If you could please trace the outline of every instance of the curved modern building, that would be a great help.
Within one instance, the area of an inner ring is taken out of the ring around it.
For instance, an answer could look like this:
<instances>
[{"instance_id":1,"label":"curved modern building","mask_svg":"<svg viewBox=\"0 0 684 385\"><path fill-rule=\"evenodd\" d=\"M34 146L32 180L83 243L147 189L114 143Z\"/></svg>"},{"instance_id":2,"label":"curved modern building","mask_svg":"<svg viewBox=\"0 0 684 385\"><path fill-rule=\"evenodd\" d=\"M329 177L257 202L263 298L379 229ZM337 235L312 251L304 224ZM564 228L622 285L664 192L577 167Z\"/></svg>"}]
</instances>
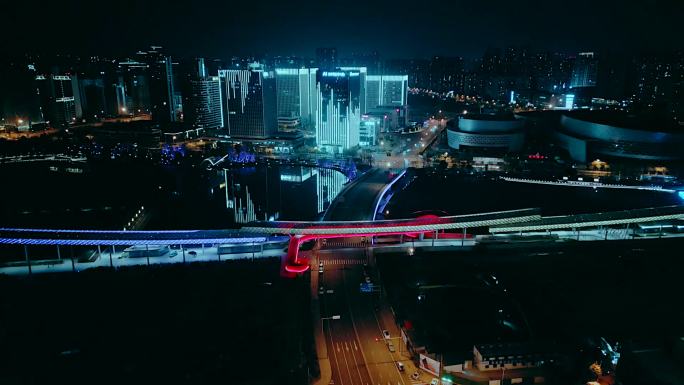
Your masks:
<instances>
[{"instance_id":1,"label":"curved modern building","mask_svg":"<svg viewBox=\"0 0 684 385\"><path fill-rule=\"evenodd\" d=\"M617 112L595 111L574 111L565 113L561 116L560 127L556 134L559 145L567 150L574 161L585 162L602 156L607 157L628 158L646 160L658 160L663 161L684 159L684 128L676 127L672 123L660 120L654 120L646 117Z\"/></svg>"},{"instance_id":2,"label":"curved modern building","mask_svg":"<svg viewBox=\"0 0 684 385\"><path fill-rule=\"evenodd\" d=\"M469 148L495 148L507 151L518 151L522 148L524 141L524 132L525 120L517 118L511 114L499 114L495 115L479 114L470 114L459 117L457 120L450 121L447 126L447 137L449 146L454 149Z\"/></svg>"}]
</instances>

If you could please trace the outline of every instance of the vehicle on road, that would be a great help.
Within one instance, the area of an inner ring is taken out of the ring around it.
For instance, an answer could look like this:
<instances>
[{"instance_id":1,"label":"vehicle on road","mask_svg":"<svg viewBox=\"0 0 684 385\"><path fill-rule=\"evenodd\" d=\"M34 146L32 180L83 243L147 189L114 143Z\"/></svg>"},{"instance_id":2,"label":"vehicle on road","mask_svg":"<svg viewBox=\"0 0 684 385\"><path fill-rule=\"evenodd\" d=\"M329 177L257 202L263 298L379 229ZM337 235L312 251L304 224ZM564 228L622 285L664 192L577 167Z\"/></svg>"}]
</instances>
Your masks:
<instances>
[{"instance_id":1,"label":"vehicle on road","mask_svg":"<svg viewBox=\"0 0 684 385\"><path fill-rule=\"evenodd\" d=\"M325 290L323 286L322 286L320 287L319 288L319 293L320 295L324 294Z\"/></svg>"},{"instance_id":2,"label":"vehicle on road","mask_svg":"<svg viewBox=\"0 0 684 385\"><path fill-rule=\"evenodd\" d=\"M396 350L396 349L392 342L389 342L388 345L387 345L390 352L395 352Z\"/></svg>"},{"instance_id":3,"label":"vehicle on road","mask_svg":"<svg viewBox=\"0 0 684 385\"><path fill-rule=\"evenodd\" d=\"M188 254L192 256L197 256L197 252L195 251L189 251Z\"/></svg>"},{"instance_id":4,"label":"vehicle on road","mask_svg":"<svg viewBox=\"0 0 684 385\"><path fill-rule=\"evenodd\" d=\"M383 330L382 333L384 338L386 339L390 339L390 334L388 330Z\"/></svg>"},{"instance_id":5,"label":"vehicle on road","mask_svg":"<svg viewBox=\"0 0 684 385\"><path fill-rule=\"evenodd\" d=\"M325 272L324 271L322 266L319 266L318 272L321 273Z\"/></svg>"},{"instance_id":6,"label":"vehicle on road","mask_svg":"<svg viewBox=\"0 0 684 385\"><path fill-rule=\"evenodd\" d=\"M367 283L371 283L371 280L369 276L365 276L365 282Z\"/></svg>"},{"instance_id":7,"label":"vehicle on road","mask_svg":"<svg viewBox=\"0 0 684 385\"><path fill-rule=\"evenodd\" d=\"M435 378L433 378L430 383L430 385L439 385L439 379Z\"/></svg>"},{"instance_id":8,"label":"vehicle on road","mask_svg":"<svg viewBox=\"0 0 684 385\"><path fill-rule=\"evenodd\" d=\"M404 367L403 363L399 362L396 362L397 368L400 372L403 372L404 371Z\"/></svg>"},{"instance_id":9,"label":"vehicle on road","mask_svg":"<svg viewBox=\"0 0 684 385\"><path fill-rule=\"evenodd\" d=\"M411 374L411 378L414 380L418 380L420 377L420 373L417 371L415 371L415 372Z\"/></svg>"}]
</instances>

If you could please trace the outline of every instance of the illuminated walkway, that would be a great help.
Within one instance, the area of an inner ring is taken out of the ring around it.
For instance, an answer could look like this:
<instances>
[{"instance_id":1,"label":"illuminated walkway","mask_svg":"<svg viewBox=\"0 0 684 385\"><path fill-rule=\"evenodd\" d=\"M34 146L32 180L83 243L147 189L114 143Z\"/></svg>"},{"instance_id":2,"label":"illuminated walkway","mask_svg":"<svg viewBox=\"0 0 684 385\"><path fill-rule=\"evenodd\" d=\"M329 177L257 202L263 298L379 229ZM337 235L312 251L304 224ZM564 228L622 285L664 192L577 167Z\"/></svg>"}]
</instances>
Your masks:
<instances>
[{"instance_id":1,"label":"illuminated walkway","mask_svg":"<svg viewBox=\"0 0 684 385\"><path fill-rule=\"evenodd\" d=\"M195 247L178 247L171 249L159 256L141 257L132 258L121 248L114 246L102 248L100 252L92 251L92 260L85 262L79 262L77 258L72 259L68 257L68 249L62 248L61 257L54 259L31 263L31 273L79 272L87 269L108 267L117 268L135 266L145 266L167 264L175 264L201 262L212 262L242 259L275 258L282 258L286 253L281 248L266 250L262 249L251 252L233 253L227 254L219 253L218 247L213 246L207 247L200 247L196 244ZM12 275L24 275L28 273L28 263L15 263L0 268L0 273Z\"/></svg>"},{"instance_id":2,"label":"illuminated walkway","mask_svg":"<svg viewBox=\"0 0 684 385\"><path fill-rule=\"evenodd\" d=\"M510 182L537 184L571 187L600 188L619 189L642 190L674 193L678 190L669 189L656 185L649 186L645 185L634 185L612 184L608 184L597 182L578 180L571 180L567 179L559 180L544 180L508 177L501 176L500 179Z\"/></svg>"},{"instance_id":3,"label":"illuminated walkway","mask_svg":"<svg viewBox=\"0 0 684 385\"><path fill-rule=\"evenodd\" d=\"M601 239L602 232L605 239L614 239L621 233L610 227L623 226L626 230L631 225L636 224L684 220L684 206L662 207L590 214L549 217L541 217L538 209L525 209L488 213L452 216L427 216L410 219L371 221L349 221L307 222L285 221L249 223L239 230L125 231L27 229L0 229L0 244L23 245L27 263L30 267L27 247L35 245L55 245L59 255L59 246L84 246L112 248L140 246L138 250L143 251L142 246L171 246L178 245L181 252L191 248L203 250L202 256L212 248L223 247L234 248L259 246L262 251L265 244L280 250L272 256L282 255L282 275L292 276L306 271L309 267L308 261L298 255L302 242L320 239L389 236L407 236L413 239L434 238L433 243L441 237L456 236L461 239L461 246L470 235L468 229L487 228L490 234L533 234L546 231L561 234L568 238L575 232L579 241L581 231L595 239ZM287 254L282 252L287 241ZM166 259L177 258L178 252ZM438 241L441 246L447 243ZM147 258L134 258L139 261ZM217 251L215 259L219 259ZM109 265L114 266L111 259ZM195 251L194 258L199 254ZM468 243L476 242L471 239Z\"/></svg>"}]
</instances>

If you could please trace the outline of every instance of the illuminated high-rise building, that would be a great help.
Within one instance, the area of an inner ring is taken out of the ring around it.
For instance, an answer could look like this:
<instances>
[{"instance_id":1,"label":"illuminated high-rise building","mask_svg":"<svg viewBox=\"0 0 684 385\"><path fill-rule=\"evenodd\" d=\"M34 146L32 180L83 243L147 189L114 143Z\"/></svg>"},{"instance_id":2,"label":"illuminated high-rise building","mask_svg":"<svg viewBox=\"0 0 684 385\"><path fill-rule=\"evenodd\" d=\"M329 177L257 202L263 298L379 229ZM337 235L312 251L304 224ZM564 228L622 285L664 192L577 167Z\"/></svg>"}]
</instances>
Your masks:
<instances>
[{"instance_id":1,"label":"illuminated high-rise building","mask_svg":"<svg viewBox=\"0 0 684 385\"><path fill-rule=\"evenodd\" d=\"M366 90L366 110L382 105L382 85L381 76L377 75L370 75L367 77Z\"/></svg>"},{"instance_id":2,"label":"illuminated high-rise building","mask_svg":"<svg viewBox=\"0 0 684 385\"><path fill-rule=\"evenodd\" d=\"M183 111L184 120L190 123L194 128L205 129L221 128L223 125L223 106L221 96L219 76L209 76L209 75L203 58L196 58L190 64L190 68L186 69L189 73L185 74L185 81L180 83L184 89L184 93L188 94L185 100L185 107Z\"/></svg>"},{"instance_id":3,"label":"illuminated high-rise building","mask_svg":"<svg viewBox=\"0 0 684 385\"><path fill-rule=\"evenodd\" d=\"M277 102L276 81L274 72L263 70L263 67L257 64L252 64L249 69L239 69L219 70L220 89L223 108L223 126L230 136L252 138L264 138L273 135L277 130Z\"/></svg>"},{"instance_id":4,"label":"illuminated high-rise building","mask_svg":"<svg viewBox=\"0 0 684 385\"><path fill-rule=\"evenodd\" d=\"M408 116L408 107L407 103L408 93L408 75L368 75L366 83L366 106L365 113L371 115L379 116L384 119L383 128L389 123L388 127L394 129L405 126Z\"/></svg>"},{"instance_id":5,"label":"illuminated high-rise building","mask_svg":"<svg viewBox=\"0 0 684 385\"><path fill-rule=\"evenodd\" d=\"M78 82L75 76L67 75L36 75L37 90L41 103L41 110L44 120L49 121L50 125L54 127L65 127L74 123L82 117L82 112L78 89Z\"/></svg>"},{"instance_id":6,"label":"illuminated high-rise building","mask_svg":"<svg viewBox=\"0 0 684 385\"><path fill-rule=\"evenodd\" d=\"M332 71L321 71L318 77L317 92L316 133L316 142L318 146L328 152L335 153L340 153L359 144L359 128L362 111L365 107L365 68L343 68Z\"/></svg>"},{"instance_id":7,"label":"illuminated high-rise building","mask_svg":"<svg viewBox=\"0 0 684 385\"><path fill-rule=\"evenodd\" d=\"M192 111L192 124L194 128L199 128L210 129L223 127L223 110L221 95L219 76L206 76L191 81L192 87L192 92L190 100L191 104L190 108Z\"/></svg>"},{"instance_id":8,"label":"illuminated high-rise building","mask_svg":"<svg viewBox=\"0 0 684 385\"><path fill-rule=\"evenodd\" d=\"M407 105L408 91L408 75L368 75L366 79L366 111L381 106L397 106L401 107Z\"/></svg>"},{"instance_id":9,"label":"illuminated high-rise building","mask_svg":"<svg viewBox=\"0 0 684 385\"><path fill-rule=\"evenodd\" d=\"M598 64L593 52L583 52L578 54L578 56L575 60L572 70L570 84L570 88L589 87L596 86Z\"/></svg>"},{"instance_id":10,"label":"illuminated high-rise building","mask_svg":"<svg viewBox=\"0 0 684 385\"><path fill-rule=\"evenodd\" d=\"M297 69L287 68L279 68L275 70L277 94L277 114L279 122L282 121L287 122L298 118L304 127L312 126L315 118L316 102L316 68L301 68Z\"/></svg>"}]
</instances>

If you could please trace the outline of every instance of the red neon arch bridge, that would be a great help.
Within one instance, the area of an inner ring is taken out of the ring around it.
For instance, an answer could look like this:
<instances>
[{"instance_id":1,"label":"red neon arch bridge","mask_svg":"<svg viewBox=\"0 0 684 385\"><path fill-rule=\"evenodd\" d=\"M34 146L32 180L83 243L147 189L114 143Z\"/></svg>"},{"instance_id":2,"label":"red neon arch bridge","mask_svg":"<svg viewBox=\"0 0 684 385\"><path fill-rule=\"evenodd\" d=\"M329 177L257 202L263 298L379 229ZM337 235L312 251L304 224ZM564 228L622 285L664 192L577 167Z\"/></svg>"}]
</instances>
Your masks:
<instances>
[{"instance_id":1,"label":"red neon arch bridge","mask_svg":"<svg viewBox=\"0 0 684 385\"><path fill-rule=\"evenodd\" d=\"M293 275L307 271L309 267L309 262L298 254L300 245L307 240L326 238L343 238L388 235L414 235L436 232L442 230L475 228L480 227L498 226L540 220L539 209L521 209L506 211L454 216L426 216L410 219L353 222L341 221L313 222L281 221L271 222L260 221L249 223L240 229L241 233L277 234L290 235L288 252L283 261L282 272L286 275Z\"/></svg>"}]
</instances>

